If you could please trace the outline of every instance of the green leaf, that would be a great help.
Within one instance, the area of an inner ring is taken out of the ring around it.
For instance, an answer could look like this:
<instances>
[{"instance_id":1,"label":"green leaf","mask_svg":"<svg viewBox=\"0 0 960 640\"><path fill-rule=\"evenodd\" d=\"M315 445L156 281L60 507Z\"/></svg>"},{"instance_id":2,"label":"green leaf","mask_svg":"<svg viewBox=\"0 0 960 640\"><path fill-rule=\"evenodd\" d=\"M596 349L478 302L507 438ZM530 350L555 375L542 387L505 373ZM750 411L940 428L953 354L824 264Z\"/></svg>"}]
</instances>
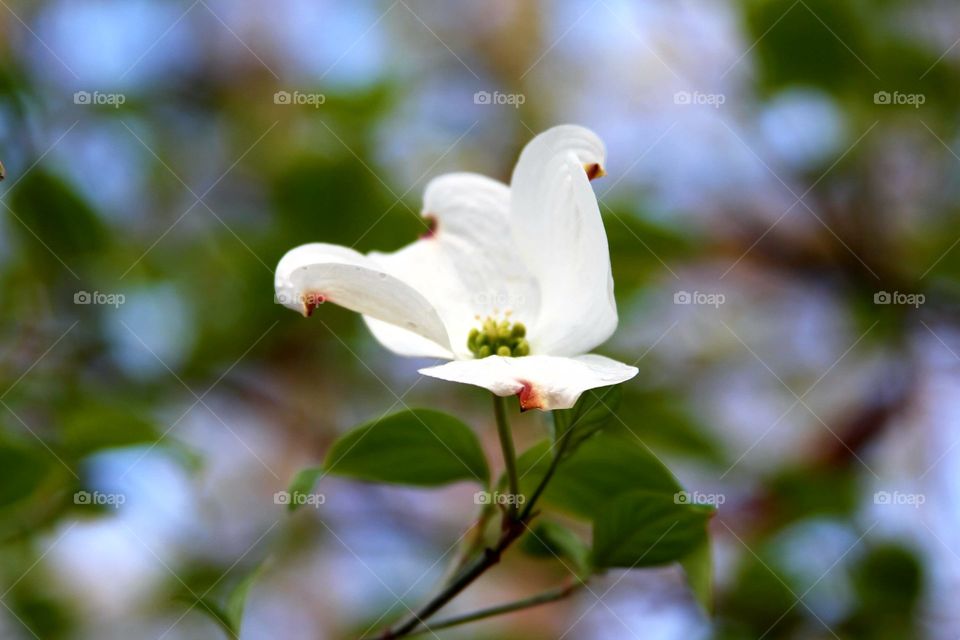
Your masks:
<instances>
[{"instance_id":1,"label":"green leaf","mask_svg":"<svg viewBox=\"0 0 960 640\"><path fill-rule=\"evenodd\" d=\"M558 523L551 521L542 521L525 536L522 542L524 551L533 556L547 558L558 558L564 563L570 566L579 577L586 577L591 573L590 550L587 544L572 530Z\"/></svg>"},{"instance_id":2,"label":"green leaf","mask_svg":"<svg viewBox=\"0 0 960 640\"><path fill-rule=\"evenodd\" d=\"M65 259L74 257L80 260L98 257L108 247L109 236L102 220L76 189L65 180L53 173L47 171L41 166L36 170L25 173L16 191L12 195L12 207L23 222L22 229L13 230L28 240L23 246L25 251L44 251L46 246L50 252ZM52 268L37 261L30 262L42 271Z\"/></svg>"},{"instance_id":3,"label":"green leaf","mask_svg":"<svg viewBox=\"0 0 960 640\"><path fill-rule=\"evenodd\" d=\"M592 520L600 507L613 498L625 492L639 490L667 495L672 501L674 493L683 490L675 477L652 452L635 442L609 436L601 432L586 442L570 457L562 461L542 497L545 503L570 514ZM529 496L543 478L552 458L550 442L541 442L522 454L517 462L521 480L521 492Z\"/></svg>"},{"instance_id":4,"label":"green leaf","mask_svg":"<svg viewBox=\"0 0 960 640\"><path fill-rule=\"evenodd\" d=\"M237 630L233 628L226 611L221 607L212 599L208 597L204 597L197 601L192 601L187 596L177 598L184 602L188 603L192 606L196 603L196 610L204 614L223 629L227 637L232 638L238 638Z\"/></svg>"},{"instance_id":5,"label":"green leaf","mask_svg":"<svg viewBox=\"0 0 960 640\"><path fill-rule=\"evenodd\" d=\"M594 524L593 559L595 566L607 568L617 567L628 568L655 566L682 559L704 543L706 536L706 525L714 510L702 506L679 503L672 496L644 491L630 491L606 503L598 514Z\"/></svg>"},{"instance_id":6,"label":"green leaf","mask_svg":"<svg viewBox=\"0 0 960 640\"><path fill-rule=\"evenodd\" d=\"M261 563L255 568L242 580L234 586L227 596L225 606L221 606L216 599L208 596L193 601L192 595L182 594L178 599L191 604L197 603L196 609L206 615L223 629L229 638L239 638L243 615L248 597L253 586L262 573L265 565Z\"/></svg>"},{"instance_id":7,"label":"green leaf","mask_svg":"<svg viewBox=\"0 0 960 640\"><path fill-rule=\"evenodd\" d=\"M16 502L32 494L43 482L51 470L52 456L42 451L15 443L0 441L0 466L3 470L3 481L0 485L0 507Z\"/></svg>"},{"instance_id":8,"label":"green leaf","mask_svg":"<svg viewBox=\"0 0 960 640\"><path fill-rule=\"evenodd\" d=\"M617 435L629 440L639 439L660 451L666 451L688 457L695 457L712 464L719 465L726 459L718 440L708 428L697 420L688 408L689 402L682 396L672 391L654 388L642 388L638 385L630 385L624 392L623 402L617 413L619 419L606 426L605 433Z\"/></svg>"},{"instance_id":9,"label":"green leaf","mask_svg":"<svg viewBox=\"0 0 960 640\"><path fill-rule=\"evenodd\" d=\"M458 419L438 411L417 409L402 412L362 425L338 439L327 454L324 467L333 474L369 481L431 487L446 484L460 480L474 480L484 485L489 482L489 471L486 459L476 436L470 428Z\"/></svg>"},{"instance_id":10,"label":"green leaf","mask_svg":"<svg viewBox=\"0 0 960 640\"><path fill-rule=\"evenodd\" d=\"M559 440L562 435L569 433L570 442L565 449L566 454L572 453L579 444L604 427L611 419L619 408L622 398L622 392L619 385L615 385L587 391L583 394L574 407L570 409L552 411L555 428L555 439Z\"/></svg>"},{"instance_id":11,"label":"green leaf","mask_svg":"<svg viewBox=\"0 0 960 640\"><path fill-rule=\"evenodd\" d=\"M63 429L63 445L73 455L79 457L104 449L122 447L156 441L158 434L154 424L142 416L146 413L135 407L113 406L95 403L88 403L66 418Z\"/></svg>"},{"instance_id":12,"label":"green leaf","mask_svg":"<svg viewBox=\"0 0 960 640\"><path fill-rule=\"evenodd\" d=\"M318 479L324 471L324 466L314 466L305 468L299 471L291 482L288 488L288 492L291 498L288 504L288 509L291 513L295 511L306 502L299 496L305 496L311 492Z\"/></svg>"},{"instance_id":13,"label":"green leaf","mask_svg":"<svg viewBox=\"0 0 960 640\"><path fill-rule=\"evenodd\" d=\"M243 614L249 594L254 584L261 574L264 565L260 564L246 577L238 584L230 594L227 600L225 611L228 622L238 638L242 622Z\"/></svg>"},{"instance_id":14,"label":"green leaf","mask_svg":"<svg viewBox=\"0 0 960 640\"><path fill-rule=\"evenodd\" d=\"M705 538L700 545L685 557L680 559L680 563L684 570L688 584L695 598L707 614L712 614L714 605L713 588L713 576L712 557L709 539Z\"/></svg>"}]
</instances>

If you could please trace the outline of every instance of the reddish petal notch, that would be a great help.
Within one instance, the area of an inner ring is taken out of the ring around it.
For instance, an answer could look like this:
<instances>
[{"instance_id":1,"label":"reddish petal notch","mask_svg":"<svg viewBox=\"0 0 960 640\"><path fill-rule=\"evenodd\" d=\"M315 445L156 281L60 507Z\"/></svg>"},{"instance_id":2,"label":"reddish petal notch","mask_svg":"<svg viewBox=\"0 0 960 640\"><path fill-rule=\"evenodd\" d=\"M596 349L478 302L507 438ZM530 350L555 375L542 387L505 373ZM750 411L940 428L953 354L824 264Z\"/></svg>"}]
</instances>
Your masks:
<instances>
[{"instance_id":1,"label":"reddish petal notch","mask_svg":"<svg viewBox=\"0 0 960 640\"><path fill-rule=\"evenodd\" d=\"M316 308L327 301L327 297L323 294L317 293L310 293L304 295L301 300L302 304L302 313L304 317L310 317Z\"/></svg>"},{"instance_id":2,"label":"reddish petal notch","mask_svg":"<svg viewBox=\"0 0 960 640\"><path fill-rule=\"evenodd\" d=\"M589 181L591 181L597 178L603 177L607 174L599 163L592 163L590 164L585 164L584 167Z\"/></svg>"},{"instance_id":3,"label":"reddish petal notch","mask_svg":"<svg viewBox=\"0 0 960 640\"><path fill-rule=\"evenodd\" d=\"M544 405L542 400L534 387L530 382L523 380L518 380L522 387L518 394L521 410L523 412L533 409L543 409Z\"/></svg>"},{"instance_id":4,"label":"reddish petal notch","mask_svg":"<svg viewBox=\"0 0 960 640\"><path fill-rule=\"evenodd\" d=\"M435 237L437 232L438 222L437 218L432 214L427 213L423 216L426 221L427 225L427 231L419 236L423 239L427 239Z\"/></svg>"}]
</instances>

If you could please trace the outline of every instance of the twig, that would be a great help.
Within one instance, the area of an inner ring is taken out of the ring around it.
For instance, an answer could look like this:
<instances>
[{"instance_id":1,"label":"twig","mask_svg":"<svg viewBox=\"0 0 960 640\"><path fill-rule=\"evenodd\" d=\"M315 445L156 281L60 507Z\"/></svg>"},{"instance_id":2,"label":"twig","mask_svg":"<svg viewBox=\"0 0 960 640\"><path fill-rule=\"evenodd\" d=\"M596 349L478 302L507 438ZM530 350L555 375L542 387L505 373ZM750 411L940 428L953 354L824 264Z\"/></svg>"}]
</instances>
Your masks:
<instances>
[{"instance_id":1,"label":"twig","mask_svg":"<svg viewBox=\"0 0 960 640\"><path fill-rule=\"evenodd\" d=\"M435 622L410 634L411 637L480 620L538 606L563 599L584 587L586 583L578 581L546 591L537 595L501 605L491 607L466 614L449 618Z\"/></svg>"},{"instance_id":2,"label":"twig","mask_svg":"<svg viewBox=\"0 0 960 640\"><path fill-rule=\"evenodd\" d=\"M423 621L432 615L465 589L490 568L498 563L503 552L526 530L526 522L522 520L514 520L504 516L504 529L495 547L485 549L482 555L469 565L431 600L419 610L412 614L404 621L392 629L388 629L380 636L380 640L392 640L407 636L419 627Z\"/></svg>"}]
</instances>

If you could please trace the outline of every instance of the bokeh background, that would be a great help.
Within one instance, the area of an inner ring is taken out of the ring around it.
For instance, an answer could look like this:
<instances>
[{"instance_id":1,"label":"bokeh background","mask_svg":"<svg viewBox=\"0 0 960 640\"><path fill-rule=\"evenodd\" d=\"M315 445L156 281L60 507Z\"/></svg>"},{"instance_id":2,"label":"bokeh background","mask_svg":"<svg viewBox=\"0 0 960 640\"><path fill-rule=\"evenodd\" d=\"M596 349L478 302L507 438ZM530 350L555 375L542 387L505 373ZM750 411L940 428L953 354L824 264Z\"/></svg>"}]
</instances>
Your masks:
<instances>
[{"instance_id":1,"label":"bokeh background","mask_svg":"<svg viewBox=\"0 0 960 640\"><path fill-rule=\"evenodd\" d=\"M475 510L470 486L418 492L323 478L324 504L289 515L273 498L303 466L316 463L337 433L405 406L438 406L470 421L499 461L486 394L417 376L421 362L397 358L375 344L356 315L326 306L308 321L273 303L272 269L286 249L314 239L378 251L399 248L421 233L420 198L425 181L448 170L472 170L507 179L520 147L537 132L563 121L591 126L609 145L608 177L594 182L609 236L622 323L602 352L640 367L618 415L623 437L640 439L667 462L689 489L723 501L712 523L716 616L703 616L676 567L610 574L570 601L439 635L445 639L956 638L960 632L960 431L960 219L957 208L960 168L960 6L947 0L654 0L460 1L0 0L0 157L8 173L0 188L0 629L2 639L224 638L196 600L219 601L254 572L241 638L354 638L423 599L444 571ZM538 591L563 577L562 566L513 552L449 610L462 611ZM539 415L516 420L517 440L528 445L544 434Z\"/></svg>"}]
</instances>

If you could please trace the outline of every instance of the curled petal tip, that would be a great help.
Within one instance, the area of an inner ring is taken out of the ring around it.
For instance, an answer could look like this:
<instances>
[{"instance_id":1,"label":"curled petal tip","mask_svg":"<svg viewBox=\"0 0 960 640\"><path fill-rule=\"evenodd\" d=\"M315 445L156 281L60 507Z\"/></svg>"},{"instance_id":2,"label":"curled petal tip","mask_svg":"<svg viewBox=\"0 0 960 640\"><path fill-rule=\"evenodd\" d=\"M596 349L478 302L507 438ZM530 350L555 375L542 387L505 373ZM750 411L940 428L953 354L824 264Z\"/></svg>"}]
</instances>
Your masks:
<instances>
[{"instance_id":1,"label":"curled petal tip","mask_svg":"<svg viewBox=\"0 0 960 640\"><path fill-rule=\"evenodd\" d=\"M590 181L595 180L593 179L604 177L606 173L602 166L598 163L591 163L583 165L586 172L587 176Z\"/></svg>"}]
</instances>

